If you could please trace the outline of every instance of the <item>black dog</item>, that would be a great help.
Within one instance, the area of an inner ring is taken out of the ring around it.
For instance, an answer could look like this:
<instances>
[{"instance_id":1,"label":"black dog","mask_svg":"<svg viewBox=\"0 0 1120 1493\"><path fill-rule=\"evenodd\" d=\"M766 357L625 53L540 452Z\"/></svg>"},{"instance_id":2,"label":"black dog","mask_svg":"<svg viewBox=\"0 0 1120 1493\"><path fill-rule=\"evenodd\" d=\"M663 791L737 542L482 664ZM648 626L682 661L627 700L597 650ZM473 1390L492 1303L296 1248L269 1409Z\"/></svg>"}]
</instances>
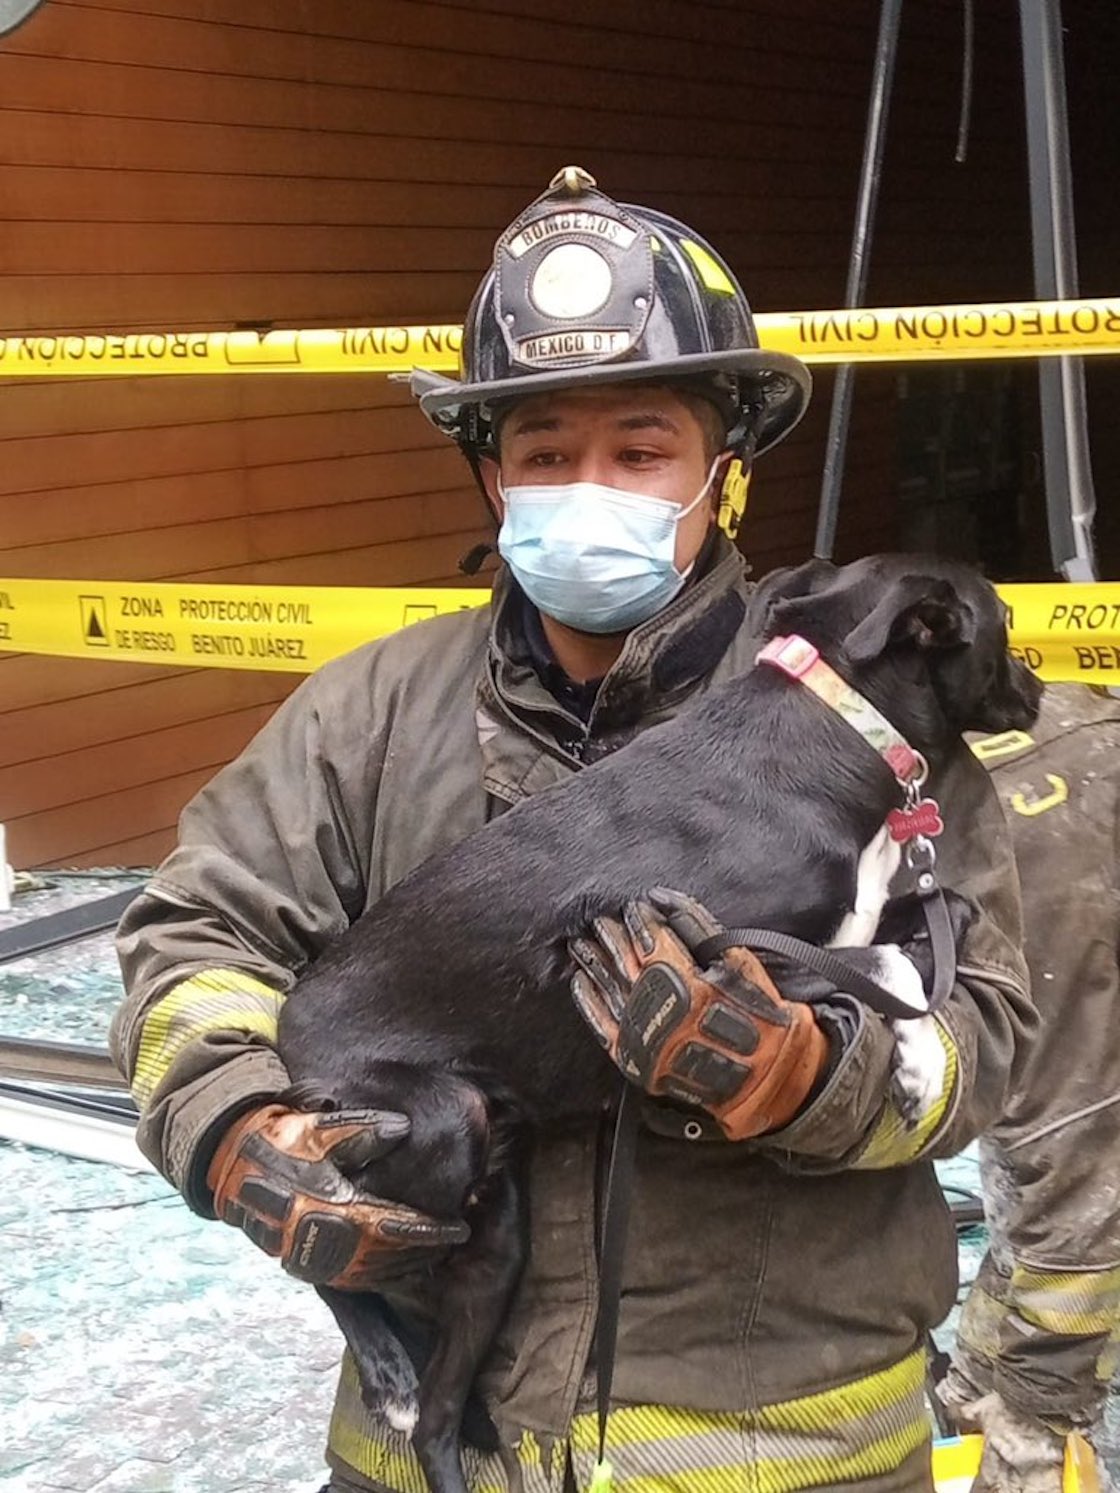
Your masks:
<instances>
[{"instance_id":1,"label":"black dog","mask_svg":"<svg viewBox=\"0 0 1120 1493\"><path fill-rule=\"evenodd\" d=\"M570 999L568 941L598 916L657 886L682 887L725 923L769 927L817 943L870 943L897 859L874 866L869 894L866 857L901 795L891 770L842 718L774 669L758 667L554 790L533 798L416 870L363 915L294 988L280 1015L280 1051L308 1107L380 1107L410 1114L410 1138L361 1176L370 1189L439 1217L468 1217L472 1239L428 1272L426 1310L435 1332L391 1313L380 1298L323 1291L357 1360L367 1402L407 1426L415 1363L421 1368L414 1444L434 1493L466 1493L459 1460L459 1434L473 1376L506 1310L522 1264L523 1236L514 1146L531 1128L596 1115L617 1099L620 1075L596 1044ZM932 762L964 731L1026 728L1035 717L1042 687L1009 653L1002 605L990 586L962 565L895 555L871 558L841 569L817 562L767 578L751 600L759 636L801 633ZM485 1417L467 1436L485 1443ZM873 959L863 967L880 980L885 969Z\"/></svg>"}]
</instances>

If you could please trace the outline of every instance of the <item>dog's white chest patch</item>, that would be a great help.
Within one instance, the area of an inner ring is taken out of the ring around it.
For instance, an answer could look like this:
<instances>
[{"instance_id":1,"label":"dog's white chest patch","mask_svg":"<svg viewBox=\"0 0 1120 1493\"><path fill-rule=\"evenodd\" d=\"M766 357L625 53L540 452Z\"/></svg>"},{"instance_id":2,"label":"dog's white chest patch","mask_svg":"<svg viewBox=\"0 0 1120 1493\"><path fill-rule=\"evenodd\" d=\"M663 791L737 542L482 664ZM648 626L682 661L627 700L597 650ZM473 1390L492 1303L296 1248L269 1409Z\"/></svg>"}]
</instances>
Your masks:
<instances>
[{"instance_id":1,"label":"dog's white chest patch","mask_svg":"<svg viewBox=\"0 0 1120 1493\"><path fill-rule=\"evenodd\" d=\"M890 884L900 864L901 845L892 839L885 823L862 851L858 862L856 889L853 910L845 915L830 942L830 946L865 947L871 944L888 896Z\"/></svg>"}]
</instances>

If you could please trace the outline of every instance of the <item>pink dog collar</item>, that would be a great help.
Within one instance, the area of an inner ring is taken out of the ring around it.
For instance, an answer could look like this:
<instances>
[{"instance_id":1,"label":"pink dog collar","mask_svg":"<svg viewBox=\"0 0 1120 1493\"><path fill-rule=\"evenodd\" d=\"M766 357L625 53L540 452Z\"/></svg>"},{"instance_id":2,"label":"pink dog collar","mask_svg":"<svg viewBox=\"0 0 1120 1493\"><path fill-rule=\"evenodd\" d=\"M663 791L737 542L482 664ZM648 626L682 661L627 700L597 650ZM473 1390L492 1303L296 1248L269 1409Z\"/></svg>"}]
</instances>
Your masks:
<instances>
[{"instance_id":1,"label":"pink dog collar","mask_svg":"<svg viewBox=\"0 0 1120 1493\"><path fill-rule=\"evenodd\" d=\"M885 716L822 659L818 649L800 634L772 638L757 654L756 663L766 663L807 688L856 730L883 759L905 792L906 805L889 813L887 823L892 838L903 843L919 837L930 839L944 830L937 801L920 797L920 789L928 774L928 765L920 753L916 752Z\"/></svg>"}]
</instances>

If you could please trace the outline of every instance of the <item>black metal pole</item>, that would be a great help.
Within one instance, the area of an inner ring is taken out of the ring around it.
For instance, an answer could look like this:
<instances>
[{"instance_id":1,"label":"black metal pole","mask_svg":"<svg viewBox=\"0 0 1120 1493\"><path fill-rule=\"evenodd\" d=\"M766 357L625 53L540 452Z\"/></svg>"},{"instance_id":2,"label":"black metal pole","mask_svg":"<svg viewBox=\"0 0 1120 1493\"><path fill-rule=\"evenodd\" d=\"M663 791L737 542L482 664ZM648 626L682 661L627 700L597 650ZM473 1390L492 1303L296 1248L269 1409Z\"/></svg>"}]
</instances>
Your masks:
<instances>
[{"instance_id":1,"label":"black metal pole","mask_svg":"<svg viewBox=\"0 0 1120 1493\"><path fill-rule=\"evenodd\" d=\"M1020 8L1035 295L1041 299L1067 299L1079 296L1060 0L1020 0ZM1089 452L1083 360L1076 356L1040 359L1039 378L1045 484L1051 554L1054 568L1071 581L1094 581L1097 573L1092 529L1096 508Z\"/></svg>"},{"instance_id":2,"label":"black metal pole","mask_svg":"<svg viewBox=\"0 0 1120 1493\"><path fill-rule=\"evenodd\" d=\"M868 262L880 181L888 110L897 48L902 0L882 0L855 220L844 305L852 308L864 303L868 272ZM850 417L854 369L849 363L838 367L832 398L814 550L816 557L830 560L834 546Z\"/></svg>"}]
</instances>

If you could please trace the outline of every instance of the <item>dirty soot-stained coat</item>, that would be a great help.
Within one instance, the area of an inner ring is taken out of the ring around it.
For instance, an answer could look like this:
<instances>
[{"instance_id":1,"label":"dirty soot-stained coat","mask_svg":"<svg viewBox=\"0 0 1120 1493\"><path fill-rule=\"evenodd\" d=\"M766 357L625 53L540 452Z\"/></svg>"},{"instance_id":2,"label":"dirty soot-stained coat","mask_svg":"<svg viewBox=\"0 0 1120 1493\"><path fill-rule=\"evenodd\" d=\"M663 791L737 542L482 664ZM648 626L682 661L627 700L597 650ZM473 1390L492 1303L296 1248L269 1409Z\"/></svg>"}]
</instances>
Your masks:
<instances>
[{"instance_id":1,"label":"dirty soot-stained coat","mask_svg":"<svg viewBox=\"0 0 1120 1493\"><path fill-rule=\"evenodd\" d=\"M933 1125L907 1133L888 1101L892 1040L887 1026L849 997L837 997L826 1021L841 1054L822 1093L783 1131L741 1145L681 1139L680 1120L650 1110L640 1142L615 1383L616 1402L741 1412L851 1382L912 1356L954 1302L956 1238L928 1158L957 1151L998 1114L1032 1019L1019 947L1018 891L1002 816L984 771L962 744L935 783L948 822L938 857L945 878L984 909L969 934L942 1026L950 1080ZM166 992L199 970L234 968L284 992L326 943L421 861L480 827L495 810L557 782L751 665L759 644L746 622L747 586L740 557L721 539L703 575L659 616L634 632L601 688L587 729L542 688L518 633L516 598L500 576L492 610L435 619L368 646L319 670L286 702L242 756L199 794L183 814L180 844L124 918L119 945L129 995L114 1024L114 1051L132 1077L148 1020L156 1024ZM538 1139L530 1177L531 1251L524 1279L484 1374L484 1387L502 1427L558 1438L587 1402L586 1364L597 1307L595 1216L604 1140L597 1124ZM287 1078L268 1036L229 1025L184 1040L143 1106L139 1144L200 1212L209 1212L205 1163L230 1114L282 1090ZM883 1490L927 1485L913 1470L874 1485ZM925 1435L919 1373L912 1422Z\"/></svg>"},{"instance_id":2,"label":"dirty soot-stained coat","mask_svg":"<svg viewBox=\"0 0 1120 1493\"><path fill-rule=\"evenodd\" d=\"M1044 1419L1091 1425L1100 1411L1120 1350L1120 701L1073 684L1048 688L1039 720L1030 733L1011 732L974 743L1008 812L1022 884L1025 942L1040 1030L1023 1077L1004 1114L981 1142L982 1173L991 1244L962 1314L957 1364L979 1389L997 1389L1008 1404Z\"/></svg>"}]
</instances>

